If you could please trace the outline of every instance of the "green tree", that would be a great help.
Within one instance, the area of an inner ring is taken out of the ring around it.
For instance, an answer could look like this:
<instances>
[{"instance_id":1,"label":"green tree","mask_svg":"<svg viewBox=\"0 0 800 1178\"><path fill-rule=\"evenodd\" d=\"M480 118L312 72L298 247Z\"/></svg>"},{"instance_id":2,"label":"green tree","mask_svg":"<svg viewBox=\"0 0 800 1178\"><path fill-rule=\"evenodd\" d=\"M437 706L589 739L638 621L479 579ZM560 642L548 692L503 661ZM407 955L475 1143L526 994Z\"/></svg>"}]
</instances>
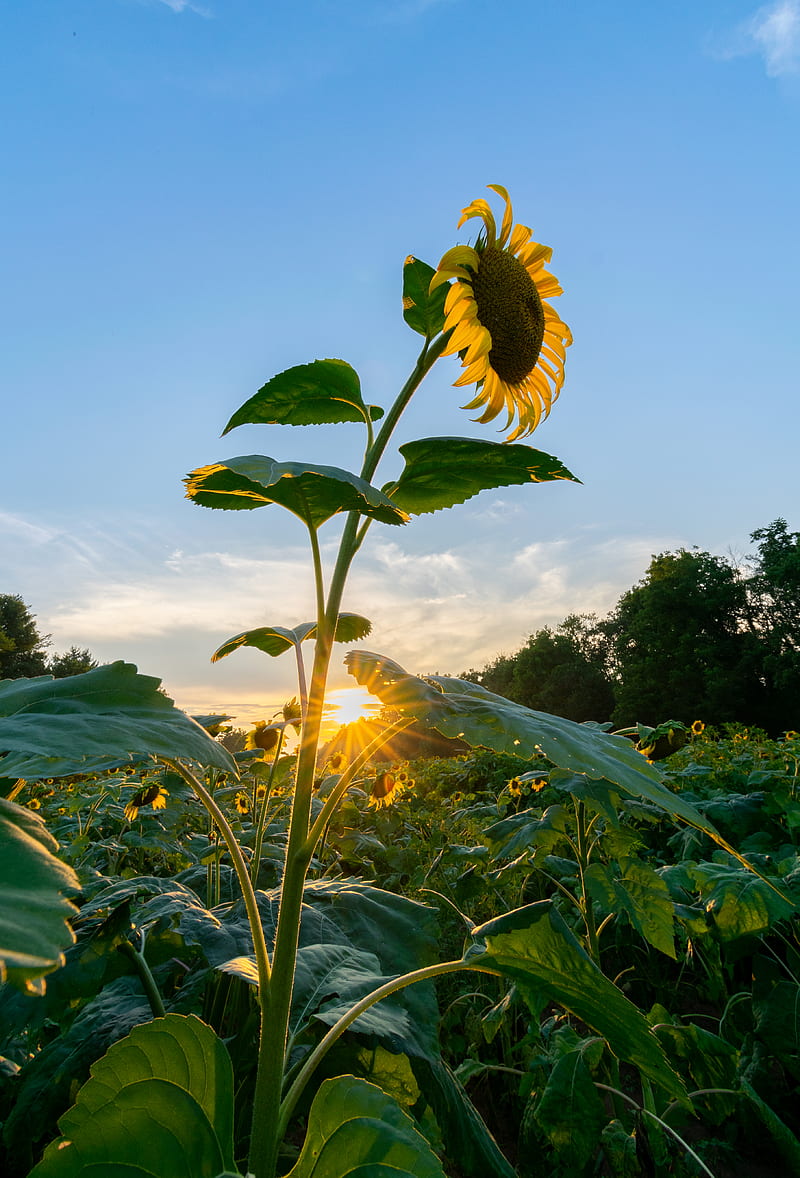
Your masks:
<instances>
[{"instance_id":1,"label":"green tree","mask_svg":"<svg viewBox=\"0 0 800 1178\"><path fill-rule=\"evenodd\" d=\"M464 677L525 706L581 722L588 720L603 722L609 720L614 704L614 693L607 667L608 646L606 637L594 615L571 615L555 630L545 627L532 634L525 645L512 656L500 656L481 671L470 671Z\"/></svg>"},{"instance_id":2,"label":"green tree","mask_svg":"<svg viewBox=\"0 0 800 1178\"><path fill-rule=\"evenodd\" d=\"M17 595L0 595L0 679L32 678L48 674L57 679L83 673L99 665L88 650L73 645L67 652L47 656L47 648L50 644L50 636L40 634L35 618L22 598Z\"/></svg>"},{"instance_id":3,"label":"green tree","mask_svg":"<svg viewBox=\"0 0 800 1178\"><path fill-rule=\"evenodd\" d=\"M74 645L68 651L53 656L47 661L46 672L57 679L83 673L92 669L99 665L88 649L80 648Z\"/></svg>"},{"instance_id":4,"label":"green tree","mask_svg":"<svg viewBox=\"0 0 800 1178\"><path fill-rule=\"evenodd\" d=\"M770 722L765 727L774 732L800 727L800 532L789 533L786 520L779 518L768 526L753 532L751 538L758 546L751 577L747 580L748 602L748 622L751 632L758 636L762 652L762 674L769 701Z\"/></svg>"},{"instance_id":5,"label":"green tree","mask_svg":"<svg viewBox=\"0 0 800 1178\"><path fill-rule=\"evenodd\" d=\"M623 595L604 625L612 647L617 683L613 722L626 726L637 722L654 723L670 717L687 722L699 719L716 724L731 721L763 725L768 718L768 699L762 671L762 651L757 637L745 626L748 612L747 582L730 562L706 552L681 550L654 556L643 580Z\"/></svg>"},{"instance_id":6,"label":"green tree","mask_svg":"<svg viewBox=\"0 0 800 1178\"><path fill-rule=\"evenodd\" d=\"M49 636L40 634L34 618L22 598L16 595L0 595L0 679L14 679L24 677L35 677L47 673L47 660L45 651L50 641Z\"/></svg>"}]
</instances>

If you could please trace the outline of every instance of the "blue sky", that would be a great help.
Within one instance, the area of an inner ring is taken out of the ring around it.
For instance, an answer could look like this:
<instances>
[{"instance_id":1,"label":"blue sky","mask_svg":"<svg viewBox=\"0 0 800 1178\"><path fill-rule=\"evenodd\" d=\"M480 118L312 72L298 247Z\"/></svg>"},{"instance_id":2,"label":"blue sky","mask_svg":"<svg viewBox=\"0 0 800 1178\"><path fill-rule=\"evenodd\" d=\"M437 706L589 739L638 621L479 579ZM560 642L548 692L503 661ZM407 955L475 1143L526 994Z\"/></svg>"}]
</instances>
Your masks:
<instances>
[{"instance_id":1,"label":"blue sky","mask_svg":"<svg viewBox=\"0 0 800 1178\"><path fill-rule=\"evenodd\" d=\"M121 657L157 676L188 711L229 710L244 720L271 713L294 689L291 664L249 650L211 667L208 656L227 636L259 624L293 625L313 615L305 533L277 508L238 514L202 510L182 499L181 476L205 463L252 452L358 468L358 427L243 427L219 440L228 416L270 376L292 365L337 355L358 369L367 399L387 405L414 363L417 339L402 322L399 300L402 261L410 252L432 263L470 231L455 231L461 208L495 182L509 188L517 217L554 250L552 268L566 291L555 305L574 333L562 398L529 443L561 458L584 482L495 491L401 529L375 526L354 570L345 606L373 618L370 646L416 670L456 673L520 646L529 633L574 611L606 611L645 571L652 553L687 545L743 556L752 531L781 515L800 530L797 436L800 143L800 1L686 0L655 6L636 0L297 0L293 5L239 0L25 0L0 14L2 288L0 523L1 592L21 593L58 649L86 645L103 661ZM397 440L442 434L499 438L464 414L456 359L439 363L402 423ZM322 534L328 556L335 546L336 528Z\"/></svg>"}]
</instances>

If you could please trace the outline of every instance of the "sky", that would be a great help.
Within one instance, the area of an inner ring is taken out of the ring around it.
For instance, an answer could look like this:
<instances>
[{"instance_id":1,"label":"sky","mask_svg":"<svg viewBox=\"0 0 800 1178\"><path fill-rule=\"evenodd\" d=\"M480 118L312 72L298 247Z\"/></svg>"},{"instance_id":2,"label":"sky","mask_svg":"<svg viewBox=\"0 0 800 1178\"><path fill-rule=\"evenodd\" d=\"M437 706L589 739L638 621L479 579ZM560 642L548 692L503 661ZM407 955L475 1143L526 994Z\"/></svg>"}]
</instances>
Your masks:
<instances>
[{"instance_id":1,"label":"sky","mask_svg":"<svg viewBox=\"0 0 800 1178\"><path fill-rule=\"evenodd\" d=\"M388 406L415 363L419 340L401 319L401 271L408 253L435 265L447 248L474 239L473 224L456 229L461 209L494 182L509 188L517 218L554 251L551 268L565 289L554 305L574 333L561 398L527 443L559 458L581 480L489 491L448 512L422 516L403 528L374 524L354 567L342 608L369 616L374 631L363 644L420 673L456 674L518 649L532 632L576 612L606 613L645 573L652 554L692 546L740 560L751 550L750 533L780 517L799 530L797 275L800 271L800 0L675 0L659 5L630 0L102 0L24 0L0 12L0 250L0 592L22 595L55 650L86 646L100 662L122 659L159 678L178 705L191 713L228 712L242 725L271 714L296 691L292 661L245 649L212 666L209 655L229 636L260 625L294 626L314 616L308 545L304 527L276 505L238 513L202 509L183 498L182 478L204 464L251 453L360 469L360 427L243 426L220 439L229 416L275 373L317 358L340 357L359 371L365 400ZM394 440L450 435L502 440L495 427L472 422L455 357L433 369L401 422ZM336 522L320 534L327 569L336 553ZM338 692L353 686L336 655L330 684ZM401 469L394 449L378 472L379 484Z\"/></svg>"}]
</instances>

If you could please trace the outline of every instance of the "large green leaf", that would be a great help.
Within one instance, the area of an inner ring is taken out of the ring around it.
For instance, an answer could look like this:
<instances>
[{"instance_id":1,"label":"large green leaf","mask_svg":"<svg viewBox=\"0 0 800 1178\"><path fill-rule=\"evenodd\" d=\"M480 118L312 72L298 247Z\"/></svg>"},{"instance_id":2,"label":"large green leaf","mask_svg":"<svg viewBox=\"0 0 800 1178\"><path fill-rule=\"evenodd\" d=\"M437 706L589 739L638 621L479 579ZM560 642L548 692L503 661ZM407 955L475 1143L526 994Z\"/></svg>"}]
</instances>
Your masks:
<instances>
[{"instance_id":1,"label":"large green leaf","mask_svg":"<svg viewBox=\"0 0 800 1178\"><path fill-rule=\"evenodd\" d=\"M559 1160L574 1174L582 1173L599 1146L601 1133L608 1117L584 1058L584 1054L580 1047L562 1055L557 1061L535 1106L534 1117L554 1148L559 1151Z\"/></svg>"},{"instance_id":2,"label":"large green leaf","mask_svg":"<svg viewBox=\"0 0 800 1178\"><path fill-rule=\"evenodd\" d=\"M7 750L4 758L0 758L0 771L3 775L34 779L92 772L150 755L184 759L236 773L235 763L225 748L211 738L200 725L178 709L170 698L158 690L160 680L139 674L135 666L120 661L63 679L45 677L0 682L0 749Z\"/></svg>"},{"instance_id":3,"label":"large green leaf","mask_svg":"<svg viewBox=\"0 0 800 1178\"><path fill-rule=\"evenodd\" d=\"M700 813L663 785L659 771L645 760L625 738L608 734L593 727L523 707L465 680L436 676L421 679L410 674L390 659L364 651L353 651L344 660L351 674L383 702L399 708L448 737L459 738L472 746L488 747L496 752L530 758L540 751L555 764L595 779L605 778L633 796L645 798L715 837L714 828Z\"/></svg>"},{"instance_id":4,"label":"large green leaf","mask_svg":"<svg viewBox=\"0 0 800 1178\"><path fill-rule=\"evenodd\" d=\"M430 292L430 283L435 273L435 269L410 254L404 262L403 273L403 317L410 327L430 340L443 329L445 318L444 309L448 286L443 284Z\"/></svg>"},{"instance_id":5,"label":"large green leaf","mask_svg":"<svg viewBox=\"0 0 800 1178\"><path fill-rule=\"evenodd\" d=\"M417 1131L413 1122L394 1099L369 1082L352 1076L343 1076L323 1082L311 1107L306 1138L299 1159L286 1178L437 1178L445 1178L441 1165L428 1143Z\"/></svg>"},{"instance_id":6,"label":"large green leaf","mask_svg":"<svg viewBox=\"0 0 800 1178\"><path fill-rule=\"evenodd\" d=\"M186 478L186 497L203 506L222 509L253 509L274 503L286 508L314 530L337 513L354 511L388 524L404 524L410 517L379 490L358 476L336 467L290 462L282 463L266 456L247 455L198 468Z\"/></svg>"},{"instance_id":7,"label":"large green leaf","mask_svg":"<svg viewBox=\"0 0 800 1178\"><path fill-rule=\"evenodd\" d=\"M233 1170L233 1072L226 1049L211 1029L194 1016L169 1015L136 1028L93 1066L90 1080L80 1089L76 1104L58 1121L63 1138L51 1144L30 1178L70 1178L92 1173L146 1178L215 1178L222 1170Z\"/></svg>"},{"instance_id":8,"label":"large green leaf","mask_svg":"<svg viewBox=\"0 0 800 1178\"><path fill-rule=\"evenodd\" d=\"M571 1012L607 1041L612 1051L622 1060L634 1065L666 1091L681 1100L685 1095L683 1085L669 1065L661 1048L642 1014L600 970L579 943L550 901L544 900L503 915L475 928L472 933L478 944L464 957L467 964L486 966L541 994Z\"/></svg>"},{"instance_id":9,"label":"large green leaf","mask_svg":"<svg viewBox=\"0 0 800 1178\"><path fill-rule=\"evenodd\" d=\"M780 895L772 884L750 871L732 864L716 863L687 864L689 875L698 887L706 910L723 940L732 940L744 936L756 936L762 934L776 921L787 918L796 908L788 898Z\"/></svg>"},{"instance_id":10,"label":"large green leaf","mask_svg":"<svg viewBox=\"0 0 800 1178\"><path fill-rule=\"evenodd\" d=\"M667 883L652 867L638 859L620 857L615 865L596 862L589 865L584 875L585 884L589 897L600 905L604 915L624 912L635 929L655 948L675 959L674 936L674 910Z\"/></svg>"},{"instance_id":11,"label":"large green leaf","mask_svg":"<svg viewBox=\"0 0 800 1178\"><path fill-rule=\"evenodd\" d=\"M0 982L8 981L17 988L40 994L44 992L44 975L56 969L63 962L63 951L75 940L67 921L77 911L63 894L79 892L79 882L73 870L54 856L59 846L36 814L4 799L0 800Z\"/></svg>"},{"instance_id":12,"label":"large green leaf","mask_svg":"<svg viewBox=\"0 0 800 1178\"><path fill-rule=\"evenodd\" d=\"M434 512L461 503L484 490L518 484L565 480L579 482L558 459L528 446L457 437L437 437L412 441L399 447L405 461L405 466L398 480L384 487L395 503L411 514Z\"/></svg>"},{"instance_id":13,"label":"large green leaf","mask_svg":"<svg viewBox=\"0 0 800 1178\"><path fill-rule=\"evenodd\" d=\"M218 648L212 656L211 661L215 662L243 646L253 647L274 657L278 656L293 648L297 648L302 642L316 637L317 627L316 622L307 622L290 629L277 626L273 627L261 627L241 633L229 639ZM371 632L371 622L363 616L351 613L339 613L334 638L338 642L347 643L361 640Z\"/></svg>"},{"instance_id":14,"label":"large green leaf","mask_svg":"<svg viewBox=\"0 0 800 1178\"><path fill-rule=\"evenodd\" d=\"M350 365L340 359L325 359L293 367L273 377L233 414L223 431L223 436L239 425L254 423L301 425L365 421L368 415L374 421L384 414L379 406L367 406L363 403L358 375Z\"/></svg>"}]
</instances>

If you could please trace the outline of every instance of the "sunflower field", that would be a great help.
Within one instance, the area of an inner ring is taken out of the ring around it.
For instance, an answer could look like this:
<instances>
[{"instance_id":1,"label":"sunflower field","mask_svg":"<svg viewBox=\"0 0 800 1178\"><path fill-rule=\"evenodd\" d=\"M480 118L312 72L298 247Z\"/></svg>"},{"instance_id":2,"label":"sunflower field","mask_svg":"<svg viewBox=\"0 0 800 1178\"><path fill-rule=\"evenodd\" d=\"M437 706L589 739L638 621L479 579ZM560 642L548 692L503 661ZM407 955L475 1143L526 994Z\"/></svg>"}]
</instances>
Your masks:
<instances>
[{"instance_id":1,"label":"sunflower field","mask_svg":"<svg viewBox=\"0 0 800 1178\"><path fill-rule=\"evenodd\" d=\"M435 269L410 256L403 269L403 319L422 341L417 362L392 404L365 401L357 372L341 359L316 360L275 375L230 417L223 435L243 424L359 427L365 443L360 471L249 454L198 467L184 480L189 500L222 512L283 507L307 533L316 617L297 623L270 619L230 637L211 656L215 662L245 647L294 662L297 694L241 741L232 740L226 715L189 716L135 666L120 661L65 678L18 678L0 682L0 1152L6 1178L535 1178L800 1175L800 953L797 939L800 736L707 728L700 716L618 729L532 710L465 678L416 674L361 645L371 631L370 619L343 609L349 571L374 522L398 527L497 487L575 479L559 459L521 443L549 413L562 389L571 333L550 304L562 289L546 267L551 255L514 216L506 189L492 185L504 204L500 226L483 198L468 204L459 223L481 222L475 242L450 247ZM398 420L441 356L458 356L479 424L505 416L506 442L457 437L421 438L399 446L403 471L381 485L375 480ZM375 724L355 723L326 744L322 739L330 661L341 644L348 673L384 705ZM407 739L439 743L450 755L402 761L392 750ZM338 545L322 545L319 534L332 520L340 526Z\"/></svg>"}]
</instances>

